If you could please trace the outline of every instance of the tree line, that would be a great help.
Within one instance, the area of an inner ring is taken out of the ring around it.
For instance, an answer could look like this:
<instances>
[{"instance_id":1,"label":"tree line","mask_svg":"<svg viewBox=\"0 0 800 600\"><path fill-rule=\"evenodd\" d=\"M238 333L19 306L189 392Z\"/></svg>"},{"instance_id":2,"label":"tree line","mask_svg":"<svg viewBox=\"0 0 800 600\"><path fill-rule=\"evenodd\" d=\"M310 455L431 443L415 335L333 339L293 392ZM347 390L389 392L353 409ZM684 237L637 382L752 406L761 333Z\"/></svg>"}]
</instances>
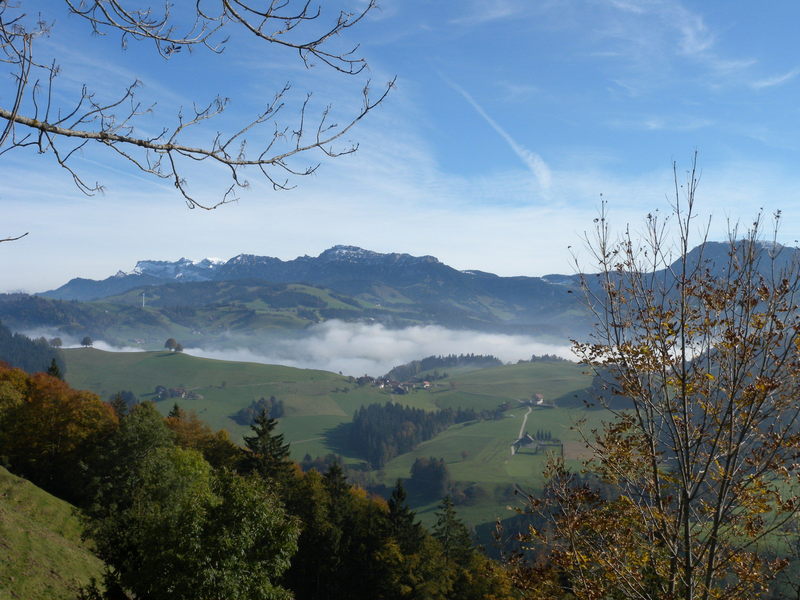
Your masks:
<instances>
[{"instance_id":1,"label":"tree line","mask_svg":"<svg viewBox=\"0 0 800 600\"><path fill-rule=\"evenodd\" d=\"M353 416L352 426L348 428L348 439L351 446L369 461L372 466L379 468L396 456L413 450L417 445L432 438L439 433L454 424L474 420L482 415L473 409L444 409L436 411L428 411L399 404L388 402L384 404L372 404L360 407Z\"/></svg>"},{"instance_id":2,"label":"tree line","mask_svg":"<svg viewBox=\"0 0 800 600\"><path fill-rule=\"evenodd\" d=\"M46 371L54 364L62 376L66 371L66 366L63 355L60 350L43 337L32 339L20 333L14 333L0 322L0 360L30 373Z\"/></svg>"},{"instance_id":3,"label":"tree line","mask_svg":"<svg viewBox=\"0 0 800 600\"><path fill-rule=\"evenodd\" d=\"M281 418L285 415L284 403L273 395L268 398L261 397L257 400L252 401L250 405L241 409L229 417L239 425L248 426L252 424L257 416L262 413L266 413L269 417L275 419Z\"/></svg>"},{"instance_id":4,"label":"tree line","mask_svg":"<svg viewBox=\"0 0 800 600\"><path fill-rule=\"evenodd\" d=\"M383 378L396 381L407 381L412 380L421 373L440 368L449 368L465 366L484 367L499 366L503 364L497 357L490 355L479 355L471 354L456 354L432 356L394 367Z\"/></svg>"}]
</instances>

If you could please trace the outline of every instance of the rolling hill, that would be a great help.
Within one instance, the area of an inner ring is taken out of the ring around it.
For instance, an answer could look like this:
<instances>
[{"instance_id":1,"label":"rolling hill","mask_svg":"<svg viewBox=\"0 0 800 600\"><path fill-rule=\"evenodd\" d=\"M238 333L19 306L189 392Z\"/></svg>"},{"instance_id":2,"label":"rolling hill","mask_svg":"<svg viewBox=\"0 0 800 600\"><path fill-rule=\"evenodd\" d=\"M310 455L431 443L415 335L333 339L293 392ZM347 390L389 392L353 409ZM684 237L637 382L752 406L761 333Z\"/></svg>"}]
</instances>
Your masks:
<instances>
[{"instance_id":1,"label":"rolling hill","mask_svg":"<svg viewBox=\"0 0 800 600\"><path fill-rule=\"evenodd\" d=\"M397 478L406 478L415 458L432 456L445 459L453 481L463 488L480 489L473 499L459 507L464 517L474 524L486 522L504 514L512 485L540 487L547 453L522 452L512 456L510 449L525 422L525 431L547 430L565 443L565 456L574 466L581 457L580 433L572 427L581 418L597 424L603 412L583 409L582 399L592 380L579 365L565 361L538 361L453 372L451 377L435 381L430 389L419 389L400 395L369 384L360 385L352 378L328 372L271 365L213 360L166 352L111 353L89 348L65 350L70 385L91 390L106 398L119 390L131 390L142 400L155 399L155 386L182 389L196 396L156 401L160 411L166 415L176 402L184 409L193 410L212 427L227 429L236 440L249 431L230 417L259 398L273 396L284 403L285 416L279 420L279 429L290 443L294 460L334 453L361 469L367 469L365 459L348 446L346 432L355 410L364 405L390 401L428 410L461 407L492 411L505 402L509 406L499 420L477 421L454 426L416 448L389 461L382 470L364 473L370 485L391 487ZM557 407L530 411L523 403L536 393ZM435 502L415 498L414 503L425 519L432 519Z\"/></svg>"}]
</instances>

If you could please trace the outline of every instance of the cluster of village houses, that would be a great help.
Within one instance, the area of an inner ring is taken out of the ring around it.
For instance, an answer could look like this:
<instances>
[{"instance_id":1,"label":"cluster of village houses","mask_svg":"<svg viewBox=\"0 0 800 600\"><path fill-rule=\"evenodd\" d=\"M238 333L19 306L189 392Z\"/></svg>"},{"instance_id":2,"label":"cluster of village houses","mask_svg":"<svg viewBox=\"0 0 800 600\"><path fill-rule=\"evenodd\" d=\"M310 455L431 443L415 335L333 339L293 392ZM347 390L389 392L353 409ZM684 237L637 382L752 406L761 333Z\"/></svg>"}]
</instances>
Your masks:
<instances>
[{"instance_id":1,"label":"cluster of village houses","mask_svg":"<svg viewBox=\"0 0 800 600\"><path fill-rule=\"evenodd\" d=\"M393 394L406 394L416 390L430 390L432 386L431 381L407 382L401 382L383 377L374 378L366 375L354 379L356 385L371 385L383 390L388 390Z\"/></svg>"}]
</instances>

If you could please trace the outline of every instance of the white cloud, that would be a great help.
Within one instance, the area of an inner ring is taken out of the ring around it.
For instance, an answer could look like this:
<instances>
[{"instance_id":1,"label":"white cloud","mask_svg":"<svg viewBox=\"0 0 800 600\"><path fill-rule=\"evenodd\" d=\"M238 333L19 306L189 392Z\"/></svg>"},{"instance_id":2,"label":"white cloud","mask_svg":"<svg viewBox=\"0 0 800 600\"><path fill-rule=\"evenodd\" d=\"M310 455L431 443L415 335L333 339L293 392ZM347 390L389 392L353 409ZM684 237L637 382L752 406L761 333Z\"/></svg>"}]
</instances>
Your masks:
<instances>
[{"instance_id":1,"label":"white cloud","mask_svg":"<svg viewBox=\"0 0 800 600\"><path fill-rule=\"evenodd\" d=\"M609 125L613 128L653 131L676 131L683 132L694 131L712 126L716 123L712 119L691 116L687 115L665 115L663 116L655 116L645 117L638 119L616 119L609 121Z\"/></svg>"},{"instance_id":2,"label":"white cloud","mask_svg":"<svg viewBox=\"0 0 800 600\"><path fill-rule=\"evenodd\" d=\"M471 26L479 25L490 22L516 17L530 8L530 2L515 0L494 0L491 2L482 2L484 1L472 2L466 9L463 15L450 20L451 24Z\"/></svg>"},{"instance_id":3,"label":"white cloud","mask_svg":"<svg viewBox=\"0 0 800 600\"><path fill-rule=\"evenodd\" d=\"M540 155L526 148L520 144L486 112L478 102L465 90L454 82L443 76L444 80L468 102L474 109L506 143L536 178L543 193L547 194L551 188L552 178L550 169Z\"/></svg>"},{"instance_id":4,"label":"white cloud","mask_svg":"<svg viewBox=\"0 0 800 600\"><path fill-rule=\"evenodd\" d=\"M715 38L709 30L701 16L691 12L676 3L666 3L661 11L665 19L672 23L680 35L679 45L681 52L687 55L700 55L711 49L715 42Z\"/></svg>"},{"instance_id":5,"label":"white cloud","mask_svg":"<svg viewBox=\"0 0 800 600\"><path fill-rule=\"evenodd\" d=\"M592 28L602 43L612 40L617 42L619 47L605 49L592 55L604 56L634 69L630 71L618 73L611 79L622 87L632 91L631 96L637 96L644 90L678 83L685 86L688 79L707 88L726 84L740 85L744 83L743 74L758 62L750 57L731 57L721 54L716 34L706 23L702 15L685 7L682 3L671 0L653 0L638 2L623 0L606 0L605 4L613 13L592 15L599 21ZM698 76L693 69L699 69L702 75Z\"/></svg>"},{"instance_id":6,"label":"white cloud","mask_svg":"<svg viewBox=\"0 0 800 600\"><path fill-rule=\"evenodd\" d=\"M754 81L749 85L755 89L761 89L779 86L792 80L800 73L800 68L795 68L783 74Z\"/></svg>"},{"instance_id":7,"label":"white cloud","mask_svg":"<svg viewBox=\"0 0 800 600\"><path fill-rule=\"evenodd\" d=\"M357 376L365 373L374 376L382 375L395 366L431 355L440 355L469 353L494 355L506 362L515 362L520 359L530 359L531 355L555 354L564 358L574 359L570 346L542 342L529 336L498 334L448 329L438 326L422 326L399 329L390 329L378 324L348 323L334 320L312 327L304 338L293 340L270 340L268 351L240 349L227 350L200 348L187 348L185 352L192 355L218 359L288 365L303 368L314 368Z\"/></svg>"},{"instance_id":8,"label":"white cloud","mask_svg":"<svg viewBox=\"0 0 800 600\"><path fill-rule=\"evenodd\" d=\"M141 347L125 346L116 346L108 343L103 340L93 340L92 347L101 350L109 352L142 352L144 351ZM79 344L72 344L65 347L79 347Z\"/></svg>"},{"instance_id":9,"label":"white cloud","mask_svg":"<svg viewBox=\"0 0 800 600\"><path fill-rule=\"evenodd\" d=\"M37 339L42 337L48 340L57 337L61 339L63 348L82 348L81 340L84 336L74 336L59 332L56 328L38 327L38 328L22 331L22 334L32 339ZM94 339L91 347L108 352L144 352L145 350L139 347L129 346L115 346L103 340L98 339Z\"/></svg>"},{"instance_id":10,"label":"white cloud","mask_svg":"<svg viewBox=\"0 0 800 600\"><path fill-rule=\"evenodd\" d=\"M504 102L517 102L528 101L537 95L542 94L539 87L531 84L508 81L501 81L497 83L502 91L501 95Z\"/></svg>"}]
</instances>

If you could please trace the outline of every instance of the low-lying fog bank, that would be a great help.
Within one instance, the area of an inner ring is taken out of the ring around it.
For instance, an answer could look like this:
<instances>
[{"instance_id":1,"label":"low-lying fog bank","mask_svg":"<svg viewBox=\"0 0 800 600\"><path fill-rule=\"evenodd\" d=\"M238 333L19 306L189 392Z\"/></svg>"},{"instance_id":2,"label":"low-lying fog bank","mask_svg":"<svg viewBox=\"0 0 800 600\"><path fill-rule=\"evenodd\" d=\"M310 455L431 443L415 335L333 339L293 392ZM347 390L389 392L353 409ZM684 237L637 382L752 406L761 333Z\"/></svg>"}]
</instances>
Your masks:
<instances>
[{"instance_id":1,"label":"low-lying fog bank","mask_svg":"<svg viewBox=\"0 0 800 600\"><path fill-rule=\"evenodd\" d=\"M243 338L238 345L235 336L226 340L226 348L202 347L186 347L184 352L194 356L235 361L241 361L319 369L356 376L365 374L376 376L384 374L395 366L432 355L465 354L469 353L494 355L504 362L515 362L521 359L529 360L532 355L554 354L567 359L575 359L569 345L547 343L527 335L514 335L461 330L452 330L439 326L418 326L399 329L391 329L379 324L354 323L332 320L311 327L303 337L270 339L258 348L253 348L253 337ZM107 351L142 352L142 348L113 346L102 340L94 340L93 347ZM80 340L61 335L65 347L79 347ZM35 335L49 337L47 333L36 331Z\"/></svg>"},{"instance_id":2,"label":"low-lying fog bank","mask_svg":"<svg viewBox=\"0 0 800 600\"><path fill-rule=\"evenodd\" d=\"M449 329L438 326L418 326L401 329L390 329L378 324L352 323L332 320L309 328L307 336L297 339L276 340L263 350L191 348L184 350L192 355L227 360L256 362L326 370L356 376L365 374L376 376L384 374L395 366L431 355L464 354L491 354L506 362L515 362L520 359L529 359L532 355L553 354L569 359L575 359L568 344L558 345L541 342L531 336L501 334Z\"/></svg>"}]
</instances>

